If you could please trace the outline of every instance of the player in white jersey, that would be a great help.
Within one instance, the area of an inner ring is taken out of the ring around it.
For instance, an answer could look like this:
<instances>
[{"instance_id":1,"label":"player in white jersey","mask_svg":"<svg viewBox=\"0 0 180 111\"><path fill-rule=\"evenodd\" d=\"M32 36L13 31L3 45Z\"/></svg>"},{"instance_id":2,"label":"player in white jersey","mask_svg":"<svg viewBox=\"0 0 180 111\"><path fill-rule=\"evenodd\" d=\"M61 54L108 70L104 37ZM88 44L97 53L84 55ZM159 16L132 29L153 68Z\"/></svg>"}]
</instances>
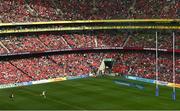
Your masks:
<instances>
[{"instance_id":1,"label":"player in white jersey","mask_svg":"<svg viewBox=\"0 0 180 111\"><path fill-rule=\"evenodd\" d=\"M13 91L10 95L10 98L13 102L14 100L14 96Z\"/></svg>"},{"instance_id":2,"label":"player in white jersey","mask_svg":"<svg viewBox=\"0 0 180 111\"><path fill-rule=\"evenodd\" d=\"M46 96L46 91L42 91L41 97L42 96L43 96L45 100Z\"/></svg>"}]
</instances>

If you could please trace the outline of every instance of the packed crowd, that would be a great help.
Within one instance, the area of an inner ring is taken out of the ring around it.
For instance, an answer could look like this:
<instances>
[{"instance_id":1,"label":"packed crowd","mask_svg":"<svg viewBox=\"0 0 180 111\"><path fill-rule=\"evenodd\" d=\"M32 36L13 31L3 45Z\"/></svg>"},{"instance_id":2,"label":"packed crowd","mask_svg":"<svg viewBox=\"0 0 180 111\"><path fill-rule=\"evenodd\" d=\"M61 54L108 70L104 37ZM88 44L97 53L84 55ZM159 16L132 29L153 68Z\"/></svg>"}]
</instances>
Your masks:
<instances>
[{"instance_id":1,"label":"packed crowd","mask_svg":"<svg viewBox=\"0 0 180 111\"><path fill-rule=\"evenodd\" d=\"M41 57L41 58L24 59L16 60L12 61L12 64L16 66L18 68L22 70L23 72L31 77L32 77L33 80L38 80L45 79L56 76L58 74L57 78L59 75L60 77L62 73L63 74L62 70L59 66L49 59L45 57Z\"/></svg>"},{"instance_id":2,"label":"packed crowd","mask_svg":"<svg viewBox=\"0 0 180 111\"><path fill-rule=\"evenodd\" d=\"M31 36L25 36L27 37L19 36L20 37L14 36L10 36L1 40L2 46L7 47L4 49L8 51L7 52L11 53L26 52L40 51L44 51L47 50L47 49L44 44L40 42L40 41L37 37Z\"/></svg>"},{"instance_id":3,"label":"packed crowd","mask_svg":"<svg viewBox=\"0 0 180 111\"><path fill-rule=\"evenodd\" d=\"M17 68L17 67L13 65L9 62L5 61L0 61L0 72L1 70L0 75L0 84L16 83L30 81L32 80L32 78L25 74L21 71L18 69Z\"/></svg>"},{"instance_id":4,"label":"packed crowd","mask_svg":"<svg viewBox=\"0 0 180 111\"><path fill-rule=\"evenodd\" d=\"M32 81L38 80L54 78L67 76L73 76L85 74L89 74L90 73L98 68L102 60L103 54L89 53L87 54L74 54L58 55L43 57L37 58L23 59L7 61L1 61L0 64L0 71L1 69L0 76L0 84L14 83L28 81L34 80Z\"/></svg>"},{"instance_id":5,"label":"packed crowd","mask_svg":"<svg viewBox=\"0 0 180 111\"><path fill-rule=\"evenodd\" d=\"M138 33L134 33L128 36L129 38L127 39L129 39L126 44L125 47L134 47L149 48L155 48L156 46L156 36L155 32L154 34L144 34ZM172 49L173 43L172 44L173 40L173 34L171 33L158 33L157 35L158 39L157 40L158 44L158 48L161 49ZM180 41L176 41L177 44ZM177 38L176 36L176 40L178 40Z\"/></svg>"},{"instance_id":6,"label":"packed crowd","mask_svg":"<svg viewBox=\"0 0 180 111\"><path fill-rule=\"evenodd\" d=\"M0 54L4 54L7 53L5 49L1 46L0 47Z\"/></svg>"},{"instance_id":7,"label":"packed crowd","mask_svg":"<svg viewBox=\"0 0 180 111\"><path fill-rule=\"evenodd\" d=\"M69 34L58 34L52 33L36 34L9 36L0 37L0 54L12 53L33 52L38 52L55 50L66 49L71 49L82 48L80 49L87 48L103 48L120 47L124 47L151 48L156 48L156 39L155 34L151 33L152 34L128 33L124 32L120 33L104 33L100 32L96 34L88 32L89 33L77 34L79 33ZM172 34L171 33L165 34L160 34L162 33L158 34L158 48L161 49L172 49L173 47L172 38ZM176 34L176 49L180 48L179 34Z\"/></svg>"},{"instance_id":8,"label":"packed crowd","mask_svg":"<svg viewBox=\"0 0 180 111\"><path fill-rule=\"evenodd\" d=\"M141 77L145 78L156 79L156 62L155 64L156 59L154 58L156 58L154 53L127 53L123 54L120 54L114 58L117 58L115 59L116 61L113 68L113 72L117 72L123 74L132 75ZM159 80L163 81L172 82L173 82L173 61L172 55L166 54L159 54L158 65L158 72ZM176 82L179 83L180 81L180 76L179 63L180 57L178 56L176 56L176 63L175 67L176 75Z\"/></svg>"},{"instance_id":9,"label":"packed crowd","mask_svg":"<svg viewBox=\"0 0 180 111\"><path fill-rule=\"evenodd\" d=\"M66 20L74 20L101 19L109 19L138 18L142 18L146 19L151 18L179 18L180 13L179 9L180 7L180 3L176 0L145 0L147 1L141 0L111 0L111 3L107 0L94 0L90 2L86 0L60 0L62 1L54 0L40 0L36 1L32 0L0 0L0 22L33 22L37 21Z\"/></svg>"},{"instance_id":10,"label":"packed crowd","mask_svg":"<svg viewBox=\"0 0 180 111\"><path fill-rule=\"evenodd\" d=\"M50 58L62 68L60 69L64 69L65 74L68 75L73 76L78 75L87 74L91 73L91 71L95 70L99 67L103 57L103 54L97 53L99 54L93 53L89 53L85 54L73 54L65 55L51 56Z\"/></svg>"},{"instance_id":11,"label":"packed crowd","mask_svg":"<svg viewBox=\"0 0 180 111\"><path fill-rule=\"evenodd\" d=\"M110 48L111 47L123 47L124 44L127 38L126 39L127 35L125 32L125 34L121 34L120 32L120 34L114 33L109 34L105 33L106 34L101 33L99 35L98 33L97 39L97 43L98 45L96 46L101 48L104 47Z\"/></svg>"},{"instance_id":12,"label":"packed crowd","mask_svg":"<svg viewBox=\"0 0 180 111\"><path fill-rule=\"evenodd\" d=\"M100 19L120 19L139 18L143 19L158 18L180 18L180 2L176 0L111 0L111 3L107 0L92 0L91 4L88 0L21 0L0 0L0 23L30 22L62 20L77 20ZM155 79L155 55L152 53L138 53L134 52L132 53L96 53L78 54L58 55L36 58L12 60L8 61L0 61L0 84L16 83L21 82L67 76L68 75L73 76L81 74L88 74L93 71L97 71L101 63L104 58L113 58L115 62L112 70L119 73L138 76L146 78L151 78ZM82 34L78 33L72 34L53 34L53 33L21 35L1 36L0 39L0 54L30 52L37 52L64 49L89 48L99 48L122 47L156 48L155 38L155 34L150 33L144 34L134 32L130 33L131 32L120 33L114 32L108 33L106 32L96 33L87 32ZM172 55L161 54L159 57L159 71L158 75L160 80L165 81L172 82ZM172 49L172 33L158 33L158 48L165 49ZM180 57L177 55L176 62L176 82L180 84ZM180 49L180 36L176 34L176 49Z\"/></svg>"},{"instance_id":13,"label":"packed crowd","mask_svg":"<svg viewBox=\"0 0 180 111\"><path fill-rule=\"evenodd\" d=\"M44 56L36 58L22 59L13 60L7 61L1 61L0 64L0 84L14 83L28 81L45 79L61 77L68 76L74 76L93 73L97 73L101 64L104 58L105 59L110 58L114 60L115 62L113 63L112 72L121 74L139 76L139 77L155 79L155 54L153 53L146 52L142 53L138 52L129 52L117 53L113 52L115 53L86 53L72 54L68 54L48 56ZM159 80L163 81L172 82L173 77L172 70L172 55L166 54L160 54L159 57L158 65L159 73L158 71ZM176 83L180 83L180 57L176 55Z\"/></svg>"}]
</instances>

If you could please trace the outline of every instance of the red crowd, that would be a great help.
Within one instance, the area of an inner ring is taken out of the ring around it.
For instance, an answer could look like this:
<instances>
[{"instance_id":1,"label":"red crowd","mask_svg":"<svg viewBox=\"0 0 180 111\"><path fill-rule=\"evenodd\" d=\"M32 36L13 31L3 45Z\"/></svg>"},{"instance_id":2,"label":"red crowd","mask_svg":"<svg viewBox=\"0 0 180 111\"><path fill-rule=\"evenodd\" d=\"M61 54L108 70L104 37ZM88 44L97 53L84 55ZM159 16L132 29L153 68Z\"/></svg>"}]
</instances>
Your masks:
<instances>
[{"instance_id":1,"label":"red crowd","mask_svg":"<svg viewBox=\"0 0 180 111\"><path fill-rule=\"evenodd\" d=\"M0 0L0 23L29 22L45 21L64 20L76 20L99 19L125 19L132 18L130 19L139 18L143 19L158 18L179 18L180 14L180 3L175 0L111 0L110 2L107 0L94 0L90 3L85 0L34 0ZM21 82L68 76L67 75L73 76L92 73L97 71L99 68L103 59L107 58L111 58L115 60L115 63L111 71L123 74L155 79L155 53L140 53L132 52L130 53L98 53L76 54L45 56L39 58L21 59L6 61L0 61L0 84L16 83ZM0 36L0 54L15 53L27 52L48 51L60 49L87 48L133 47L154 48L156 47L155 39L155 34L127 33L102 33L97 34L93 33L75 34L40 34L9 36ZM160 54L158 64L159 74L158 72L159 80L172 82L172 55ZM162 49L172 49L172 34L158 33L158 47ZM176 83L180 83L180 60L179 56L176 56ZM180 36L176 34L176 49L180 49Z\"/></svg>"},{"instance_id":2,"label":"red crowd","mask_svg":"<svg viewBox=\"0 0 180 111\"><path fill-rule=\"evenodd\" d=\"M137 52L126 52L122 53L94 53L72 54L68 54L48 56L39 57L39 58L22 59L6 61L1 61L0 64L0 84L14 83L28 81L46 79L59 77L80 75L93 73L97 73L101 64L104 58L105 59L110 58L114 60L114 64L112 68L112 72L117 73L119 73L125 75L132 75L147 78L155 79L155 55L156 54L147 52L143 53ZM159 71L158 72L159 80L163 81L172 82L173 77L172 70L172 56L168 54L160 54L159 56L158 67ZM176 83L180 83L180 57L176 55Z\"/></svg>"},{"instance_id":3,"label":"red crowd","mask_svg":"<svg viewBox=\"0 0 180 111\"><path fill-rule=\"evenodd\" d=\"M92 70L97 70L101 62L100 62L102 58L101 55L103 56L103 54L90 53L88 54L75 54L61 55L57 55L44 57L27 59L23 59L7 61L1 61L0 64L0 84L14 83L21 82L36 80L46 79L53 78L68 76L74 76L78 75L87 74L91 73Z\"/></svg>"},{"instance_id":4,"label":"red crowd","mask_svg":"<svg viewBox=\"0 0 180 111\"><path fill-rule=\"evenodd\" d=\"M130 35L129 34L128 39L129 39L126 44L125 46L128 47L134 47L149 48L155 48L156 46L156 36L155 32L154 34L147 34L135 33ZM161 49L172 49L173 47L173 33L159 33L157 34L158 40L157 38L158 48ZM175 39L176 37L176 44L178 47L179 40L178 42L179 34L176 34Z\"/></svg>"},{"instance_id":5,"label":"red crowd","mask_svg":"<svg viewBox=\"0 0 180 111\"><path fill-rule=\"evenodd\" d=\"M96 34L92 33L76 34L55 34L51 33L26 35L8 36L0 37L0 54L12 53L33 52L49 51L53 50L66 49L87 48L104 48L119 47L123 47L150 48L156 48L156 39L155 34L151 33L151 34L136 33L130 34L124 32L122 33L100 33ZM160 34L162 33L158 34L158 48L161 49L171 49L173 48L172 37L172 33L166 34ZM180 47L179 35L177 34L175 37L176 41L175 45L178 50Z\"/></svg>"},{"instance_id":6,"label":"red crowd","mask_svg":"<svg viewBox=\"0 0 180 111\"><path fill-rule=\"evenodd\" d=\"M116 63L115 64L113 68L113 71L116 72L123 74L132 75L145 78L156 79L156 57L154 53L126 53L124 54L120 54L117 56L115 56ZM163 81L172 82L173 82L173 59L172 55L166 54L159 54L158 59L158 72L159 80ZM176 78L176 82L179 83L180 81L180 61L180 57L178 56L176 56L176 63L175 68Z\"/></svg>"},{"instance_id":7,"label":"red crowd","mask_svg":"<svg viewBox=\"0 0 180 111\"><path fill-rule=\"evenodd\" d=\"M92 2L90 2L86 0L63 0L59 1L51 0L35 0L37 1L31 0L0 0L0 11L1 15L0 18L0 22L33 22L37 21L66 20L74 20L101 19L110 19L139 18L143 19L156 18L179 18L180 13L179 8L180 8L180 4L178 1L174 0L124 0L110 0L112 1L104 0L92 0Z\"/></svg>"}]
</instances>

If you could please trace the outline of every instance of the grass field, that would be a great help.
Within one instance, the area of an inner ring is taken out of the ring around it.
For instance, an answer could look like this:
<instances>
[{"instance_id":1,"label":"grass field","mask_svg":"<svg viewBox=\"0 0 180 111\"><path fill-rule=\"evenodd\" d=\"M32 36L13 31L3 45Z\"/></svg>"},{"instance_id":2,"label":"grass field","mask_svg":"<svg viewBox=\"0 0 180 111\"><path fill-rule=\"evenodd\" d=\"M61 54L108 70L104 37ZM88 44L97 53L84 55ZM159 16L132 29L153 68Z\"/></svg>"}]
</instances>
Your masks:
<instances>
[{"instance_id":1,"label":"grass field","mask_svg":"<svg viewBox=\"0 0 180 111\"><path fill-rule=\"evenodd\" d=\"M172 89L167 87L160 87L160 96L155 98L155 85L136 81L128 80L127 81L139 84L144 86L145 88L144 90L140 90L135 88L125 86L121 86L113 82L113 80L118 79L120 80L124 78L106 77L99 77L95 78L88 78L73 80L69 80L60 82L52 83L22 87L8 89L4 89L0 90L0 110L7 109L30 109L28 110L37 109L35 110L42 109L78 109L82 110L99 109L180 109L180 89L177 89L177 100L173 101L171 98ZM47 98L45 99L39 95L43 90L47 90ZM15 95L15 100L13 101L10 100L9 95L13 90Z\"/></svg>"}]
</instances>

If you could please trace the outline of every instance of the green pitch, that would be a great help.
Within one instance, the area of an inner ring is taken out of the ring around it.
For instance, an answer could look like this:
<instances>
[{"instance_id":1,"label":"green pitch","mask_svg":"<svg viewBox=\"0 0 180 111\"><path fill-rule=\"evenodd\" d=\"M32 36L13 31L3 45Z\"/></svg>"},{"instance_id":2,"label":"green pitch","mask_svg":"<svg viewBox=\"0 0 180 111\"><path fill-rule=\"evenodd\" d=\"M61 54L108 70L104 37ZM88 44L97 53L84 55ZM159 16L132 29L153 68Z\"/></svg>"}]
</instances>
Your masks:
<instances>
[{"instance_id":1,"label":"green pitch","mask_svg":"<svg viewBox=\"0 0 180 111\"><path fill-rule=\"evenodd\" d=\"M82 110L95 109L180 109L180 89L177 89L177 100L173 101L171 98L172 89L167 87L160 87L160 96L155 98L155 85L136 81L126 80L143 86L146 88L143 90L131 87L123 86L114 83L113 80L117 79L113 77L99 77L97 78L88 78L73 80L69 80L60 82L45 84L14 88L8 89L4 89L0 90L0 110L7 109L78 109ZM43 90L47 90L47 98L45 99L40 95ZM9 97L12 91L14 91L15 99L13 102ZM119 80L123 78L118 78Z\"/></svg>"}]
</instances>

